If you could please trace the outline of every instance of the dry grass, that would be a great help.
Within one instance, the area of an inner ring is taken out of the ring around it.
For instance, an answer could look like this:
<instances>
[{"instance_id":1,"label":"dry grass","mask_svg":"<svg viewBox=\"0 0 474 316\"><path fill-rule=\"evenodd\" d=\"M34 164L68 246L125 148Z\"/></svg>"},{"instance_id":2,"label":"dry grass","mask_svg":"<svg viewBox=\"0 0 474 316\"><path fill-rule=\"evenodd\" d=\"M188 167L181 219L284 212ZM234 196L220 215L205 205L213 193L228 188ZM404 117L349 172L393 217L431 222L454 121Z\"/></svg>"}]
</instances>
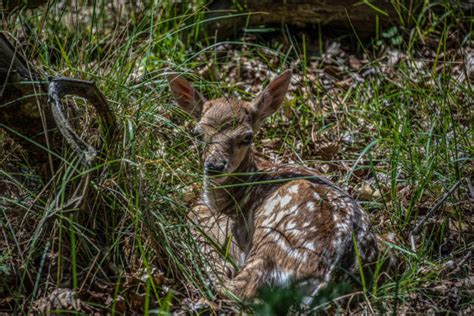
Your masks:
<instances>
[{"instance_id":1,"label":"dry grass","mask_svg":"<svg viewBox=\"0 0 474 316\"><path fill-rule=\"evenodd\" d=\"M23 12L3 19L3 27L22 43L29 59L48 74L95 80L107 98L120 122L122 136L113 155L90 170L81 169L72 152L63 153L67 161L52 179L41 179L23 161L24 150L18 147L4 131L0 132L0 312L61 311L123 313L130 310L148 313L166 313L172 311L234 311L243 307L226 299L217 298L207 285L203 259L190 235L186 217L190 201L200 189L201 174L198 151L190 134L192 121L174 107L163 73L170 68L185 73L209 98L224 94L251 99L270 78L283 69L292 68L294 73L287 102L279 113L266 122L256 145L269 159L308 165L318 169L357 197L371 217L376 231L390 241L386 244L398 258L399 272L384 276L384 281L349 300L329 294L318 301L322 310L371 313L400 312L472 313L473 280L472 249L473 244L472 189L472 67L472 21L445 3L442 7L444 15L435 10L408 29L385 30L377 40L355 43L323 33L315 38L285 28L268 40L265 34L249 34L238 41L218 43L198 42L200 27L205 22L200 3L193 11L183 6L179 13L167 2L152 5L148 10L141 10L141 4L119 6L100 1L74 8L53 1L48 11ZM66 208L70 191L85 174L93 175L88 197L80 209ZM274 298L289 299L287 294L262 294L263 302L253 307L256 312L275 312L278 305ZM410 234L427 213L427 219L411 245ZM84 102L73 100L83 110L85 122L94 122ZM445 200L441 197L459 181L459 185ZM87 135L93 133L93 123L81 132ZM432 210L441 199L440 207Z\"/></svg>"}]
</instances>

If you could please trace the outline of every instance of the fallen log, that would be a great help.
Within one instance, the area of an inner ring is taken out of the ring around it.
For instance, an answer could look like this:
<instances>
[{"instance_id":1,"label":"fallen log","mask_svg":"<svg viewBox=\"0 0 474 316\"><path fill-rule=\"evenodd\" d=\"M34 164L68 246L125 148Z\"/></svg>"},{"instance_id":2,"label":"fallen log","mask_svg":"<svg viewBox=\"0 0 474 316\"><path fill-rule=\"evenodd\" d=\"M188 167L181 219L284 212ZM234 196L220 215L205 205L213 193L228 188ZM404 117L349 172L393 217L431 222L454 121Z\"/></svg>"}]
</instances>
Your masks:
<instances>
[{"instance_id":1,"label":"fallen log","mask_svg":"<svg viewBox=\"0 0 474 316\"><path fill-rule=\"evenodd\" d=\"M300 27L323 26L333 29L355 32L360 36L366 37L375 34L377 27L382 27L390 25L399 25L410 22L423 5L423 1L400 1L378 0L365 1L355 0L339 0L335 1L321 0L256 0L236 1L216 0L207 5L208 11L206 18L206 31L212 36L214 35L219 38L229 37L240 32L245 28L250 28L258 26L280 26L284 24ZM462 0L457 2L463 10L472 10L474 6L473 0Z\"/></svg>"}]
</instances>

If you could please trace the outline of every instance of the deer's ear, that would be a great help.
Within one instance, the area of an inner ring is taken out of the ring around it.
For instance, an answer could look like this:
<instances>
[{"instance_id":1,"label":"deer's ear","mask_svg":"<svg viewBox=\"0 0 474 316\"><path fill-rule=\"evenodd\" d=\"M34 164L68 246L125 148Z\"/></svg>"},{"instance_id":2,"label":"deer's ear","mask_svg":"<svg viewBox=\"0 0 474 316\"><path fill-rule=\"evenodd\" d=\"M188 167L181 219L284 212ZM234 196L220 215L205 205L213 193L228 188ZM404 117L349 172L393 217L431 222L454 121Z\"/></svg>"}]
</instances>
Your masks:
<instances>
[{"instance_id":1,"label":"deer's ear","mask_svg":"<svg viewBox=\"0 0 474 316\"><path fill-rule=\"evenodd\" d=\"M193 87L187 80L175 74L168 75L168 80L171 90L171 92L177 103L184 111L190 114L194 117L199 120L202 110L202 106L206 101L204 97L196 90Z\"/></svg>"},{"instance_id":2,"label":"deer's ear","mask_svg":"<svg viewBox=\"0 0 474 316\"><path fill-rule=\"evenodd\" d=\"M275 112L279 108L283 101L287 92L291 78L291 70L288 69L276 78L261 92L252 105L252 109L256 116L256 120L259 122L263 120Z\"/></svg>"}]
</instances>

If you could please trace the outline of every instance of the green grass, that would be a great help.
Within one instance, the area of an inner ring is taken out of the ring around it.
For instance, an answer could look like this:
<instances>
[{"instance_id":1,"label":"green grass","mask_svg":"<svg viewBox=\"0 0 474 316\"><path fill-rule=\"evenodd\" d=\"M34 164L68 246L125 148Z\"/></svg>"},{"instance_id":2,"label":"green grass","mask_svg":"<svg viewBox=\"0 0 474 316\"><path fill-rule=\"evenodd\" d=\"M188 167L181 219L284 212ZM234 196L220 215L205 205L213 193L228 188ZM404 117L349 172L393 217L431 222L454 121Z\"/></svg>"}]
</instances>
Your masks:
<instances>
[{"instance_id":1,"label":"green grass","mask_svg":"<svg viewBox=\"0 0 474 316\"><path fill-rule=\"evenodd\" d=\"M461 311L473 303L463 283L472 273L472 258L465 258L473 243L467 180L472 174L472 85L453 77L453 69L460 66L459 49L472 45L472 19L446 2L435 6L425 4L419 15L406 15L407 9L400 5L401 15L408 17L397 29L377 30L378 38L358 43L351 52L367 59L359 71L341 67L340 77L347 78L355 72L375 71L356 84L337 84L331 89L325 88L318 73L327 70L327 63L308 53L312 44L322 50L330 36L321 31L316 36L319 42L299 37L286 27L275 32L289 44L277 40L269 42L259 37L228 41L226 50L218 50L224 43L214 43L202 30L206 22L203 4L197 0L196 9L171 5L171 1L151 2L147 11L129 4L119 13L113 11L107 1L77 2L80 13L53 0L47 8L17 13L3 20L4 29L23 42L28 59L49 75L94 80L107 98L120 124L120 140L110 145L110 157L99 159L91 169L84 168L67 146L62 154L64 161L52 179L41 179L22 159L23 151L10 140L7 131L0 131L0 311L19 313L44 306L44 301L57 287L74 290L84 312L97 310L114 314L132 310L148 313L165 313L188 306L202 297L216 303L216 296L207 284L203 267L207 264L190 234L191 226L185 219L191 205L185 199L192 184L202 182L199 150L191 135L193 121L174 107L164 75L169 70L185 73L209 99L226 93L249 99L271 78L255 70L259 66L276 73L291 66L298 80L282 110L267 121L257 141L257 148L282 159L319 168L358 197L361 184L366 183L382 195L362 202L379 234L395 233L396 239L387 245L398 259L396 272L378 274L384 280L370 287L364 286L364 296L353 307L336 299L332 304L321 298L319 309L331 308L335 311L383 312L400 311L426 312L429 305L435 312ZM416 249L411 249L409 234L423 215L460 179L462 184L432 217L416 237ZM71 98L83 112L83 136L92 141L95 127L94 111L84 101ZM385 66L388 47L407 55L388 72L379 71ZM316 145L322 137L339 146L334 156L323 158ZM88 184L88 191L80 204L75 206L71 198L80 184ZM224 300L222 311L237 310L241 305ZM431 46L434 56L420 57L421 48ZM255 310L274 311L271 299ZM423 61L427 64L418 69L414 61Z\"/></svg>"}]
</instances>

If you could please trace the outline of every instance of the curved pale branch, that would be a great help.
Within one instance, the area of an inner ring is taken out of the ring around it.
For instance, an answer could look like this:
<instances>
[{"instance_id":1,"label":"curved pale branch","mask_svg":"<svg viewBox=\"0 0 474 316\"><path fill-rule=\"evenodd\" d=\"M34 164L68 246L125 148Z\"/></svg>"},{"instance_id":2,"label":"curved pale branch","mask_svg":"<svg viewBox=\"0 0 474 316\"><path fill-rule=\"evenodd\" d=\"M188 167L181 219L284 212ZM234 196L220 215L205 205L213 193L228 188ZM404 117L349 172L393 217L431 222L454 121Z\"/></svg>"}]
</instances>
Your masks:
<instances>
[{"instance_id":1,"label":"curved pale branch","mask_svg":"<svg viewBox=\"0 0 474 316\"><path fill-rule=\"evenodd\" d=\"M48 102L51 108L54 119L61 133L68 143L81 157L84 163L89 166L94 160L97 155L97 151L78 136L64 114L65 107L60 100L67 95L74 95L84 98L90 102L95 108L100 117L105 128L105 136L107 141L111 142L113 138L116 128L116 124L114 116L108 106L106 99L97 87L93 81L86 81L68 78L49 78L50 82L48 88Z\"/></svg>"}]
</instances>

